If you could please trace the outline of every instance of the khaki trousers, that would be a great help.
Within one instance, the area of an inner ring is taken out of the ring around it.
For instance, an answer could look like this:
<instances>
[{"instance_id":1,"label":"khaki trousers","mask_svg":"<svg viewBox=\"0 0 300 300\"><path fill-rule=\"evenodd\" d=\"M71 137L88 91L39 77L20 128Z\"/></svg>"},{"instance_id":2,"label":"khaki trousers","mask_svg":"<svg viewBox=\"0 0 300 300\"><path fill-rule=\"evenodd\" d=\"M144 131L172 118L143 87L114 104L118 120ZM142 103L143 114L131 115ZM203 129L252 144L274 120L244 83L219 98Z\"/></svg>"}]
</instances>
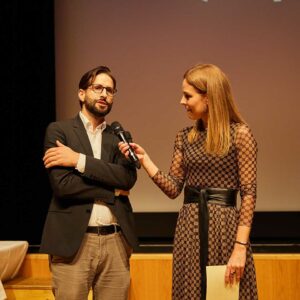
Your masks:
<instances>
[{"instance_id":1,"label":"khaki trousers","mask_svg":"<svg viewBox=\"0 0 300 300\"><path fill-rule=\"evenodd\" d=\"M50 266L52 274L52 289L56 300L84 300L88 299L88 294L91 288L93 291L93 300L128 300L128 291L130 283L129 258L131 254L131 249L120 232L107 235L99 235L91 233L86 233L80 249L74 258L70 259L54 256L50 256Z\"/></svg>"}]
</instances>

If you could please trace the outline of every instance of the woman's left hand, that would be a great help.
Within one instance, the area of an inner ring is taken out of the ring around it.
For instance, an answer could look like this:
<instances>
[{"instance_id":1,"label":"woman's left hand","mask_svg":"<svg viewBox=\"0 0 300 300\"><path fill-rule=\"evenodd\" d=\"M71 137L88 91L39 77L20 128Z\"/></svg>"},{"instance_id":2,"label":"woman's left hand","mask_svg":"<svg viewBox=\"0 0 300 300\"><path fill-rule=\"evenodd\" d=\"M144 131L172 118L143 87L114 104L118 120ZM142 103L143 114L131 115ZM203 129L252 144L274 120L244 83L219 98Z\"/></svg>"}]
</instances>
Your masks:
<instances>
[{"instance_id":1,"label":"woman's left hand","mask_svg":"<svg viewBox=\"0 0 300 300\"><path fill-rule=\"evenodd\" d=\"M227 266L225 274L225 284L229 284L232 285L235 281L239 282L243 275L246 261L246 254L247 250L246 246L237 244L235 244L233 251L229 260L227 264Z\"/></svg>"}]
</instances>

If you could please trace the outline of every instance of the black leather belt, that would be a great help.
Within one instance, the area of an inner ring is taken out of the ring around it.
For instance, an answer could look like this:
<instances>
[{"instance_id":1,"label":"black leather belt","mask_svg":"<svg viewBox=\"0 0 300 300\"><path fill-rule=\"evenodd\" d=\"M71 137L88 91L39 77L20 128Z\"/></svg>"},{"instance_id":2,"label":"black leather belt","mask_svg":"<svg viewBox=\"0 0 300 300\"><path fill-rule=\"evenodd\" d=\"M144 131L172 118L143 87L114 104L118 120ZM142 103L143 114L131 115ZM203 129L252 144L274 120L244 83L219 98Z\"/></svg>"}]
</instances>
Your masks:
<instances>
[{"instance_id":1,"label":"black leather belt","mask_svg":"<svg viewBox=\"0 0 300 300\"><path fill-rule=\"evenodd\" d=\"M90 233L94 233L100 235L106 235L119 232L121 229L122 228L118 225L107 225L105 226L88 226L86 232Z\"/></svg>"},{"instance_id":2,"label":"black leather belt","mask_svg":"<svg viewBox=\"0 0 300 300\"><path fill-rule=\"evenodd\" d=\"M198 203L199 207L198 209L199 213L199 227L200 249L200 257L201 279L201 300L206 300L206 268L208 260L208 231L209 217L208 213L207 202L214 204L225 206L235 206L236 202L237 190L232 189L214 188L201 188L189 186L186 186L184 190L184 204L193 203Z\"/></svg>"}]
</instances>

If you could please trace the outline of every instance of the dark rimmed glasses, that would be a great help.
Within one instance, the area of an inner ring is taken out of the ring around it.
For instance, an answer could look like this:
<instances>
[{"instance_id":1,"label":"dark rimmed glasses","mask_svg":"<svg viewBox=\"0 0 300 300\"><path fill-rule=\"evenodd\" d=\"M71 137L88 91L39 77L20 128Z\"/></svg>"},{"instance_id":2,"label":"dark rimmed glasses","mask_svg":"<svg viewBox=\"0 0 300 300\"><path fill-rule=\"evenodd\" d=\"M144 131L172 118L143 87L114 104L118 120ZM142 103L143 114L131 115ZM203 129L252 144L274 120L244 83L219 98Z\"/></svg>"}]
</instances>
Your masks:
<instances>
[{"instance_id":1,"label":"dark rimmed glasses","mask_svg":"<svg viewBox=\"0 0 300 300\"><path fill-rule=\"evenodd\" d=\"M100 95L103 91L105 89L108 96L113 97L117 92L117 90L111 87L107 87L103 86L100 84L92 84L89 86L96 94Z\"/></svg>"}]
</instances>

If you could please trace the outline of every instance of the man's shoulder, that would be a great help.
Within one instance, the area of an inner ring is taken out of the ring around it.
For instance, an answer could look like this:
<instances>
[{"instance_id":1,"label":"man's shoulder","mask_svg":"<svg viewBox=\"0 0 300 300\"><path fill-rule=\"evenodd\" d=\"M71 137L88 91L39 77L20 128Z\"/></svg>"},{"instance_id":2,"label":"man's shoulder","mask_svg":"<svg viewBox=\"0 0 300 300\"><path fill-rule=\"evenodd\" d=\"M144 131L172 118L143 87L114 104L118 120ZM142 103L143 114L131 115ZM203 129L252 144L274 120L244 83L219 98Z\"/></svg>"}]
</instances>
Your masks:
<instances>
[{"instance_id":1,"label":"man's shoulder","mask_svg":"<svg viewBox=\"0 0 300 300\"><path fill-rule=\"evenodd\" d=\"M80 122L80 118L77 116L72 118L63 120L57 120L49 123L48 128L65 128L72 127L77 124L77 126Z\"/></svg>"}]
</instances>

